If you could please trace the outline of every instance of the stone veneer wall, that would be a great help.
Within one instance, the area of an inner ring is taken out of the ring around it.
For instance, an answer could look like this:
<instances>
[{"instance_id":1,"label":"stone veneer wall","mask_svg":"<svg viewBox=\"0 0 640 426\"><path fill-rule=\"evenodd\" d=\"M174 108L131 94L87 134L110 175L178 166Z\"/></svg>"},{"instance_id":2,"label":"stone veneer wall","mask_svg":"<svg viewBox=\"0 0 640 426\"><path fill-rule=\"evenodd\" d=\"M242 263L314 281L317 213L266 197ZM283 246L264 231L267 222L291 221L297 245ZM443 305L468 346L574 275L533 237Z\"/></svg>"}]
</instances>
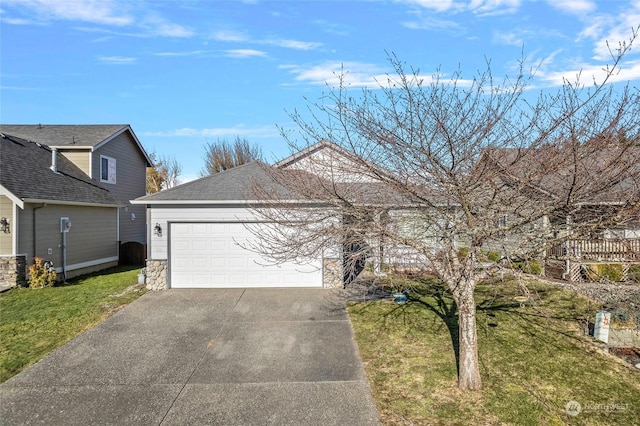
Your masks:
<instances>
[{"instance_id":1,"label":"stone veneer wall","mask_svg":"<svg viewBox=\"0 0 640 426\"><path fill-rule=\"evenodd\" d=\"M343 282L343 269L342 260L337 258L323 258L323 275L324 287L331 288L342 288L344 283Z\"/></svg>"},{"instance_id":2,"label":"stone veneer wall","mask_svg":"<svg viewBox=\"0 0 640 426\"><path fill-rule=\"evenodd\" d=\"M26 286L26 255L19 255L15 256L0 256L0 284L13 287L17 285L20 286Z\"/></svg>"},{"instance_id":3,"label":"stone veneer wall","mask_svg":"<svg viewBox=\"0 0 640 426\"><path fill-rule=\"evenodd\" d=\"M163 290L168 288L167 273L167 268L168 262L166 259L160 260L147 259L146 264L146 275L145 282L147 289L152 290Z\"/></svg>"}]
</instances>

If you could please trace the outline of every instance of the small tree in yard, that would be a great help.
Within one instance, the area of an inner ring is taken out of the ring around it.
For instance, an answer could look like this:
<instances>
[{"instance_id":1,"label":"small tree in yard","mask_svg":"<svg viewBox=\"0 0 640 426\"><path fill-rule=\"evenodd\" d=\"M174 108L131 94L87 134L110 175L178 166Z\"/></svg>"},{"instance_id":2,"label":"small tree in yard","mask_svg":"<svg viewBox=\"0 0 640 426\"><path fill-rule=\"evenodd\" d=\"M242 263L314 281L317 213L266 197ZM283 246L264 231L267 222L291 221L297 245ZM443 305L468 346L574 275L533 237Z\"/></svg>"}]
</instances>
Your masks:
<instances>
[{"instance_id":1,"label":"small tree in yard","mask_svg":"<svg viewBox=\"0 0 640 426\"><path fill-rule=\"evenodd\" d=\"M153 163L152 167L148 167L146 171L146 189L148 194L156 193L162 190L174 187L180 183L178 179L181 173L182 169L180 165L175 158L165 157L163 156L158 158L155 153L151 153L150 157Z\"/></svg>"},{"instance_id":2,"label":"small tree in yard","mask_svg":"<svg viewBox=\"0 0 640 426\"><path fill-rule=\"evenodd\" d=\"M223 140L218 139L217 143L207 143L205 146L205 169L201 172L202 176L211 175L256 160L262 160L262 153L259 145L252 145L244 138L237 136L233 143Z\"/></svg>"},{"instance_id":3,"label":"small tree in yard","mask_svg":"<svg viewBox=\"0 0 640 426\"><path fill-rule=\"evenodd\" d=\"M392 56L390 61L396 72L375 90L365 89L356 96L349 95L343 74L338 87L330 89L323 103L311 104L311 121L296 112L292 116L301 129L303 144L296 143L289 133L283 133L294 152L325 138L350 154L349 181L338 179L342 172L335 168L321 176L314 175L313 157L309 157L306 172L277 170L272 177L295 194L301 204L316 203L319 207L255 208L274 225L273 232L261 232L261 250L276 262L319 254L329 245L344 247L353 261L344 263L348 269L357 259L378 257L378 247L407 246L425 259L434 273L447 285L457 306L459 330L459 388L477 390L482 386L479 370L474 291L484 273L479 261L485 247L498 247L509 256L534 256L548 245L570 234L574 238L604 227L622 224L637 214L640 197L640 101L637 87L611 85L624 54L629 50L631 42L621 44L603 81L588 87L568 80L556 93L539 95L533 103L526 94L530 79L521 74L515 79L496 83L489 66L472 81L464 81L459 74L446 81L439 74L427 80ZM278 200L279 192L261 185L256 188L256 199L266 203Z\"/></svg>"}]
</instances>

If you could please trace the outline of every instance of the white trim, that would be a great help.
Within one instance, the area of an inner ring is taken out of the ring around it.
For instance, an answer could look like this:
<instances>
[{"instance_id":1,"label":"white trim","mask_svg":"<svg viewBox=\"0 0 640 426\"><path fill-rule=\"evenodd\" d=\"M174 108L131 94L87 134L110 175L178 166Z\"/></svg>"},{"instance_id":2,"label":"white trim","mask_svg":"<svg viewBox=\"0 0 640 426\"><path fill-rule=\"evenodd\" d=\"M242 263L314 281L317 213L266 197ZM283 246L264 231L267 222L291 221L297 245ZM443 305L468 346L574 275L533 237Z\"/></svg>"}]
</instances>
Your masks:
<instances>
[{"instance_id":1,"label":"white trim","mask_svg":"<svg viewBox=\"0 0 640 426\"><path fill-rule=\"evenodd\" d=\"M12 229L11 231L13 235L12 236L12 253L16 253L17 251L18 239L18 207L14 202L13 207L13 220Z\"/></svg>"},{"instance_id":2,"label":"white trim","mask_svg":"<svg viewBox=\"0 0 640 426\"><path fill-rule=\"evenodd\" d=\"M66 266L66 272L70 271L98 265L119 260L119 256L113 256L113 257L98 259ZM56 273L62 273L62 267L56 267Z\"/></svg>"},{"instance_id":3,"label":"white trim","mask_svg":"<svg viewBox=\"0 0 640 426\"><path fill-rule=\"evenodd\" d=\"M17 197L5 187L2 185L0 185L0 195L3 195L9 198L13 203L17 205L22 209L24 209L24 201Z\"/></svg>"},{"instance_id":4,"label":"white trim","mask_svg":"<svg viewBox=\"0 0 640 426\"><path fill-rule=\"evenodd\" d=\"M142 153L145 160L151 167L152 162L149 156L143 147L141 143L133 131L130 125L126 125L122 127L122 128L94 146L92 148L92 152L100 148L126 131L129 131L134 141Z\"/></svg>"},{"instance_id":5,"label":"white trim","mask_svg":"<svg viewBox=\"0 0 640 426\"><path fill-rule=\"evenodd\" d=\"M150 200L136 199L129 202L132 204L167 205L223 205L228 204L239 205L250 205L293 204L313 204L315 205L320 204L324 205L328 204L324 201L298 200L275 200L271 201L259 200Z\"/></svg>"},{"instance_id":6,"label":"white trim","mask_svg":"<svg viewBox=\"0 0 640 426\"><path fill-rule=\"evenodd\" d=\"M123 204L109 204L91 203L85 202L65 201L57 200L35 199L24 199L23 201L26 203L42 203L60 205L71 205L82 206L95 207L118 208L124 206Z\"/></svg>"},{"instance_id":7,"label":"white trim","mask_svg":"<svg viewBox=\"0 0 640 426\"><path fill-rule=\"evenodd\" d=\"M99 182L104 183L116 185L117 183L117 161L115 158L104 155L100 155ZM107 160L107 177L105 180L103 177L103 160Z\"/></svg>"}]
</instances>

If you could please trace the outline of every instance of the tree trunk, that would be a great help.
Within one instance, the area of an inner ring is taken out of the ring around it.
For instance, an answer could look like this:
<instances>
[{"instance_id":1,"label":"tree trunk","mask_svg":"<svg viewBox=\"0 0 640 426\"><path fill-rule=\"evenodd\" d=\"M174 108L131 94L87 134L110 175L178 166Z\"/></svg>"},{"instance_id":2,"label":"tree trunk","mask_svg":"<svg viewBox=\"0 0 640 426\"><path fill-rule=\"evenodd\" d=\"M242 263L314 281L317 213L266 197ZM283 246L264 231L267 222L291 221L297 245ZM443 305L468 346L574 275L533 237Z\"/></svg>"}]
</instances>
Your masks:
<instances>
[{"instance_id":1,"label":"tree trunk","mask_svg":"<svg viewBox=\"0 0 640 426\"><path fill-rule=\"evenodd\" d=\"M480 390L482 386L479 370L477 333L476 320L476 306L474 298L474 285L470 282L466 282L463 289L458 294L456 302L458 306L459 340L459 359L458 374L459 388L463 390Z\"/></svg>"}]
</instances>

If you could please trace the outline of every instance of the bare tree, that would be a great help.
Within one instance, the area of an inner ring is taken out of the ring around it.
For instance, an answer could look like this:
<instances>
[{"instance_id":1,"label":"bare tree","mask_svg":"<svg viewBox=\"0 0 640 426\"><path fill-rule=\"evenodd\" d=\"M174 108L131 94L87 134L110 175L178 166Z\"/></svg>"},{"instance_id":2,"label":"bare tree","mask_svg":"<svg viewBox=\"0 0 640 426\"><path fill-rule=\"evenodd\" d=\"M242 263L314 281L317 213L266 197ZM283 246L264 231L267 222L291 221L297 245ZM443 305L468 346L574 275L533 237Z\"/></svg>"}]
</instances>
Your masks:
<instances>
[{"instance_id":1,"label":"bare tree","mask_svg":"<svg viewBox=\"0 0 640 426\"><path fill-rule=\"evenodd\" d=\"M205 143L205 167L201 174L203 176L213 174L256 160L262 160L262 153L259 145L252 145L244 138L236 136L232 144L224 139L219 139L214 143Z\"/></svg>"},{"instance_id":2,"label":"bare tree","mask_svg":"<svg viewBox=\"0 0 640 426\"><path fill-rule=\"evenodd\" d=\"M295 112L292 117L301 129L302 144L295 141L290 133L283 132L294 153L323 139L334 142L350 161L340 163L309 155L304 172L282 169L272 171L272 178L288 189L287 198L298 200L275 209L273 202L282 198L282 189L256 185L257 212L274 224L273 232L261 232L262 251L276 262L322 254L330 246L344 250L344 268L354 268L362 258L376 261L382 250L397 250L397 256L418 255L448 287L457 306L459 330L458 372L460 389L481 389L476 326L475 287L487 272L479 260L486 247L498 247L505 256L536 256L552 242L624 223L637 215L640 196L640 100L637 88L611 84L623 56L632 42L621 44L603 81L585 87L578 77L575 82L568 81L555 93L542 93L531 102L530 79L522 70L515 80L496 82L489 65L470 82L462 80L460 73L445 81L439 73L427 79L392 56L390 61L396 71L375 90L367 89L356 95L349 92L342 74L339 87L331 88L321 103L310 104L311 120Z\"/></svg>"},{"instance_id":3,"label":"bare tree","mask_svg":"<svg viewBox=\"0 0 640 426\"><path fill-rule=\"evenodd\" d=\"M146 174L147 180L146 185L148 194L159 192L164 189L172 188L180 183L179 179L182 169L180 165L175 158L162 156L163 157L158 157L156 153L154 152L149 155L154 166L147 168Z\"/></svg>"}]
</instances>

